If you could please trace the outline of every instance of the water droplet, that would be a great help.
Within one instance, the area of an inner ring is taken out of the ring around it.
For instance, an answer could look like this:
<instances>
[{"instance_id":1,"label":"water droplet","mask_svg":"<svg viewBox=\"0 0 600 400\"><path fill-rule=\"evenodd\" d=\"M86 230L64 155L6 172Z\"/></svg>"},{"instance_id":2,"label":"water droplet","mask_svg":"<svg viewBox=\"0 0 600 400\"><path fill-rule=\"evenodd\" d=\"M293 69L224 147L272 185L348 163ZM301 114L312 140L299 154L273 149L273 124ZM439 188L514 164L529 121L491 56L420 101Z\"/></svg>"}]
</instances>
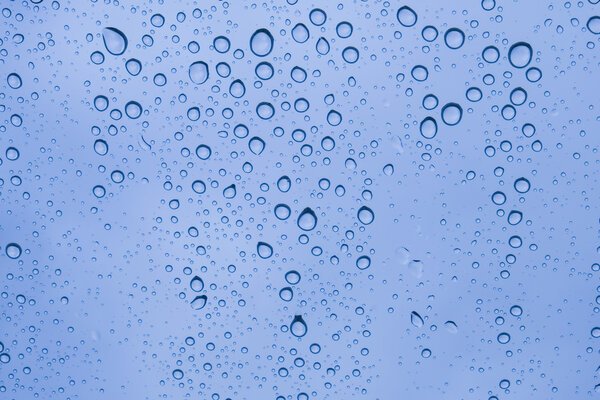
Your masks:
<instances>
[{"instance_id":1,"label":"water droplet","mask_svg":"<svg viewBox=\"0 0 600 400\"><path fill-rule=\"evenodd\" d=\"M592 33L597 35L600 34L600 16L593 16L588 19L588 20L586 24L588 30Z\"/></svg>"},{"instance_id":2,"label":"water droplet","mask_svg":"<svg viewBox=\"0 0 600 400\"><path fill-rule=\"evenodd\" d=\"M202 144L197 146L195 152L198 158L202 160L207 160L211 157L212 151L210 147L206 145Z\"/></svg>"},{"instance_id":3,"label":"water droplet","mask_svg":"<svg viewBox=\"0 0 600 400\"><path fill-rule=\"evenodd\" d=\"M200 310L205 307L205 306L207 302L207 296L205 295L199 295L194 298L190 303L191 308L196 311Z\"/></svg>"},{"instance_id":4,"label":"water droplet","mask_svg":"<svg viewBox=\"0 0 600 400\"><path fill-rule=\"evenodd\" d=\"M208 66L204 61L198 61L191 64L188 71L190 79L193 83L198 84L202 84L208 80L209 75L209 71Z\"/></svg>"},{"instance_id":5,"label":"water droplet","mask_svg":"<svg viewBox=\"0 0 600 400\"><path fill-rule=\"evenodd\" d=\"M253 54L259 57L264 57L271 53L272 49L273 49L274 39L272 35L268 30L263 28L255 31L251 37L250 42L250 47Z\"/></svg>"},{"instance_id":6,"label":"water droplet","mask_svg":"<svg viewBox=\"0 0 600 400\"><path fill-rule=\"evenodd\" d=\"M142 69L142 65L140 61L136 59L132 58L132 59L127 60L125 65L127 72L133 76L137 76L140 73Z\"/></svg>"},{"instance_id":7,"label":"water droplet","mask_svg":"<svg viewBox=\"0 0 600 400\"><path fill-rule=\"evenodd\" d=\"M363 206L357 211L357 216L360 222L365 225L368 225L372 223L374 219L374 215L373 211L369 208L365 206Z\"/></svg>"},{"instance_id":8,"label":"water droplet","mask_svg":"<svg viewBox=\"0 0 600 400\"><path fill-rule=\"evenodd\" d=\"M446 328L449 333L455 334L458 332L458 328L455 322L449 320L444 323L445 328Z\"/></svg>"},{"instance_id":9,"label":"water droplet","mask_svg":"<svg viewBox=\"0 0 600 400\"><path fill-rule=\"evenodd\" d=\"M195 193L199 194L203 194L206 190L206 184L201 180L195 180L192 184L192 189Z\"/></svg>"},{"instance_id":10,"label":"water droplet","mask_svg":"<svg viewBox=\"0 0 600 400\"><path fill-rule=\"evenodd\" d=\"M426 117L420 124L420 132L423 137L427 139L431 139L435 137L437 133L438 127L437 128L437 123L434 118L430 117Z\"/></svg>"},{"instance_id":11,"label":"water droplet","mask_svg":"<svg viewBox=\"0 0 600 400\"><path fill-rule=\"evenodd\" d=\"M410 318L412 325L418 328L421 328L424 324L424 322L422 318L417 312L413 311L412 311L410 315Z\"/></svg>"},{"instance_id":12,"label":"water droplet","mask_svg":"<svg viewBox=\"0 0 600 400\"><path fill-rule=\"evenodd\" d=\"M259 155L264 151L265 147L265 143L261 138L257 137L254 137L249 140L248 145L249 148L252 153L256 155Z\"/></svg>"},{"instance_id":13,"label":"water droplet","mask_svg":"<svg viewBox=\"0 0 600 400\"><path fill-rule=\"evenodd\" d=\"M104 44L108 52L113 55L117 56L123 54L127 48L128 42L127 38L123 32L116 28L112 27L108 27L103 29L102 33Z\"/></svg>"},{"instance_id":14,"label":"water droplet","mask_svg":"<svg viewBox=\"0 0 600 400\"><path fill-rule=\"evenodd\" d=\"M10 243L5 247L5 252L8 257L12 259L16 259L19 258L22 252L21 248L18 244L14 243Z\"/></svg>"},{"instance_id":15,"label":"water droplet","mask_svg":"<svg viewBox=\"0 0 600 400\"><path fill-rule=\"evenodd\" d=\"M245 86L241 80L237 79L232 82L229 88L229 92L231 96L235 98L239 98L243 97L246 91L246 90Z\"/></svg>"},{"instance_id":16,"label":"water droplet","mask_svg":"<svg viewBox=\"0 0 600 400\"><path fill-rule=\"evenodd\" d=\"M462 107L455 103L447 103L442 109L441 113L442 115L442 119L444 123L451 126L456 125L461 121L462 117Z\"/></svg>"},{"instance_id":17,"label":"water droplet","mask_svg":"<svg viewBox=\"0 0 600 400\"><path fill-rule=\"evenodd\" d=\"M257 247L257 252L260 258L265 259L266 259L270 258L273 254L273 247L268 244L264 242L258 242Z\"/></svg>"},{"instance_id":18,"label":"water droplet","mask_svg":"<svg viewBox=\"0 0 600 400\"><path fill-rule=\"evenodd\" d=\"M313 230L316 226L317 222L317 217L312 209L307 207L302 212L298 217L297 224L299 228L305 231L309 231Z\"/></svg>"},{"instance_id":19,"label":"water droplet","mask_svg":"<svg viewBox=\"0 0 600 400\"><path fill-rule=\"evenodd\" d=\"M17 89L21 87L22 85L22 81L20 76L16 73L10 73L7 77L7 82L9 86L13 89Z\"/></svg>"},{"instance_id":20,"label":"water droplet","mask_svg":"<svg viewBox=\"0 0 600 400\"><path fill-rule=\"evenodd\" d=\"M501 344L507 344L510 340L510 336L508 333L504 332L502 333L500 333L497 337L497 341Z\"/></svg>"},{"instance_id":21,"label":"water droplet","mask_svg":"<svg viewBox=\"0 0 600 400\"><path fill-rule=\"evenodd\" d=\"M292 300L293 298L293 290L289 287L285 287L281 289L279 293L279 297L284 301L288 302Z\"/></svg>"},{"instance_id":22,"label":"water droplet","mask_svg":"<svg viewBox=\"0 0 600 400\"><path fill-rule=\"evenodd\" d=\"M514 186L515 190L520 193L525 193L529 191L530 187L530 183L527 179L522 177L516 180L515 179Z\"/></svg>"},{"instance_id":23,"label":"water droplet","mask_svg":"<svg viewBox=\"0 0 600 400\"><path fill-rule=\"evenodd\" d=\"M371 263L371 261L370 257L366 256L362 256L358 258L356 262L356 265L359 270L364 270L370 267Z\"/></svg>"},{"instance_id":24,"label":"water droplet","mask_svg":"<svg viewBox=\"0 0 600 400\"><path fill-rule=\"evenodd\" d=\"M286 220L291 215L291 211L289 207L287 205L283 204L277 204L274 209L274 213L277 218L281 220Z\"/></svg>"},{"instance_id":25,"label":"water droplet","mask_svg":"<svg viewBox=\"0 0 600 400\"><path fill-rule=\"evenodd\" d=\"M94 149L97 154L101 156L107 155L108 151L108 146L107 142L101 139L99 139L95 141L94 145Z\"/></svg>"},{"instance_id":26,"label":"water droplet","mask_svg":"<svg viewBox=\"0 0 600 400\"><path fill-rule=\"evenodd\" d=\"M132 119L136 119L140 117L142 113L142 108L140 104L135 101L129 101L125 106L125 112L128 117Z\"/></svg>"},{"instance_id":27,"label":"water droplet","mask_svg":"<svg viewBox=\"0 0 600 400\"><path fill-rule=\"evenodd\" d=\"M307 331L307 326L301 315L295 315L293 320L290 325L290 332L296 337L302 337L306 335Z\"/></svg>"},{"instance_id":28,"label":"water droplet","mask_svg":"<svg viewBox=\"0 0 600 400\"><path fill-rule=\"evenodd\" d=\"M406 27L410 27L416 24L417 20L417 15L413 9L407 6L402 6L397 12L396 16L398 21L402 26Z\"/></svg>"},{"instance_id":29,"label":"water droplet","mask_svg":"<svg viewBox=\"0 0 600 400\"><path fill-rule=\"evenodd\" d=\"M194 276L190 282L190 288L195 292L201 292L204 288L204 283L202 279L198 276Z\"/></svg>"},{"instance_id":30,"label":"water droplet","mask_svg":"<svg viewBox=\"0 0 600 400\"><path fill-rule=\"evenodd\" d=\"M291 285L295 285L298 284L301 280L301 274L294 270L290 270L292 271L288 271L285 275L285 281Z\"/></svg>"},{"instance_id":31,"label":"water droplet","mask_svg":"<svg viewBox=\"0 0 600 400\"><path fill-rule=\"evenodd\" d=\"M456 28L452 28L447 30L444 36L444 40L446 45L451 49L459 49L464 43L465 39L465 35L462 30Z\"/></svg>"},{"instance_id":32,"label":"water droplet","mask_svg":"<svg viewBox=\"0 0 600 400\"><path fill-rule=\"evenodd\" d=\"M514 316L521 316L523 311L521 307L517 305L515 305L510 308L510 314Z\"/></svg>"},{"instance_id":33,"label":"water droplet","mask_svg":"<svg viewBox=\"0 0 600 400\"><path fill-rule=\"evenodd\" d=\"M523 68L527 66L530 62L532 57L532 50L531 46L527 43L523 42L519 42L512 45L509 50L508 55L509 61L513 67L518 68Z\"/></svg>"},{"instance_id":34,"label":"water droplet","mask_svg":"<svg viewBox=\"0 0 600 400\"><path fill-rule=\"evenodd\" d=\"M303 24L302 23L298 23L293 27L291 32L292 34L292 38L298 43L302 43L306 42L309 38L310 36L308 28Z\"/></svg>"},{"instance_id":35,"label":"water droplet","mask_svg":"<svg viewBox=\"0 0 600 400\"><path fill-rule=\"evenodd\" d=\"M352 64L357 62L359 58L359 51L355 47L349 46L342 51L342 57L347 63Z\"/></svg>"}]
</instances>

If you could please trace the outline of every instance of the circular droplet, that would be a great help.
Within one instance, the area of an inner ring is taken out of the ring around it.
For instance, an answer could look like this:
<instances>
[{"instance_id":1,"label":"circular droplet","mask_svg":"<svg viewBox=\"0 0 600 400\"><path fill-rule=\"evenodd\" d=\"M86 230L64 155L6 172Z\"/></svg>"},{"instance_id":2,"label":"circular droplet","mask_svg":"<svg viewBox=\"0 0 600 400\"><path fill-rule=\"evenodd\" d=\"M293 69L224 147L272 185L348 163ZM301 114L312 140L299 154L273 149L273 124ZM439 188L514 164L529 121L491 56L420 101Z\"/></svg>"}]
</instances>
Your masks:
<instances>
[{"instance_id":1,"label":"circular droplet","mask_svg":"<svg viewBox=\"0 0 600 400\"><path fill-rule=\"evenodd\" d=\"M521 307L517 305L515 305L510 308L510 314L517 317L522 315L523 311Z\"/></svg>"},{"instance_id":2,"label":"circular droplet","mask_svg":"<svg viewBox=\"0 0 600 400\"><path fill-rule=\"evenodd\" d=\"M229 39L223 36L217 36L213 41L213 46L214 48L217 52L222 54L227 52L230 48L230 43Z\"/></svg>"},{"instance_id":3,"label":"circular droplet","mask_svg":"<svg viewBox=\"0 0 600 400\"><path fill-rule=\"evenodd\" d=\"M7 82L9 86L13 89L17 89L21 87L22 86L22 82L21 78L18 74L14 73L10 73L7 77Z\"/></svg>"},{"instance_id":4,"label":"circular droplet","mask_svg":"<svg viewBox=\"0 0 600 400\"><path fill-rule=\"evenodd\" d=\"M284 301L288 302L292 300L293 298L293 290L289 287L285 287L281 289L279 293L279 297Z\"/></svg>"},{"instance_id":5,"label":"circular droplet","mask_svg":"<svg viewBox=\"0 0 600 400\"><path fill-rule=\"evenodd\" d=\"M18 244L14 243L8 243L5 249L5 252L8 257L12 259L16 259L20 257L22 250L20 246Z\"/></svg>"},{"instance_id":6,"label":"circular droplet","mask_svg":"<svg viewBox=\"0 0 600 400\"><path fill-rule=\"evenodd\" d=\"M104 111L108 108L109 104L109 101L107 97L102 95L101 95L94 97L94 107L99 111Z\"/></svg>"},{"instance_id":7,"label":"circular droplet","mask_svg":"<svg viewBox=\"0 0 600 400\"><path fill-rule=\"evenodd\" d=\"M509 224L512 225L516 225L520 223L522 219L522 214L520 211L512 210L509 214L507 218Z\"/></svg>"},{"instance_id":8,"label":"circular droplet","mask_svg":"<svg viewBox=\"0 0 600 400\"><path fill-rule=\"evenodd\" d=\"M291 215L291 211L289 207L287 205L283 204L279 204L275 206L274 211L275 216L280 220L286 220Z\"/></svg>"},{"instance_id":9,"label":"circular droplet","mask_svg":"<svg viewBox=\"0 0 600 400\"><path fill-rule=\"evenodd\" d=\"M264 57L271 53L272 49L273 49L274 39L272 35L269 30L262 28L264 29L259 29L252 34L250 41L250 47L253 54L259 57Z\"/></svg>"},{"instance_id":10,"label":"circular droplet","mask_svg":"<svg viewBox=\"0 0 600 400\"><path fill-rule=\"evenodd\" d=\"M327 17L326 13L322 9L316 8L309 13L309 18L311 22L312 23L316 26L320 26L324 24L326 21Z\"/></svg>"},{"instance_id":11,"label":"circular droplet","mask_svg":"<svg viewBox=\"0 0 600 400\"><path fill-rule=\"evenodd\" d=\"M255 71L256 76L263 80L268 80L272 78L274 74L274 69L272 65L270 63L266 62L261 62L256 66Z\"/></svg>"},{"instance_id":12,"label":"circular droplet","mask_svg":"<svg viewBox=\"0 0 600 400\"><path fill-rule=\"evenodd\" d=\"M359 58L359 50L354 47L350 46L345 48L342 52L342 57L347 63L352 64L357 62Z\"/></svg>"},{"instance_id":13,"label":"circular droplet","mask_svg":"<svg viewBox=\"0 0 600 400\"><path fill-rule=\"evenodd\" d=\"M406 27L410 27L416 24L417 20L417 15L414 10L407 6L402 6L397 12L396 16L398 21L402 26Z\"/></svg>"},{"instance_id":14,"label":"circular droplet","mask_svg":"<svg viewBox=\"0 0 600 400\"><path fill-rule=\"evenodd\" d=\"M298 284L301 280L301 276L297 271L293 270L290 270L292 271L288 271L285 275L285 281L291 285L295 285Z\"/></svg>"},{"instance_id":15,"label":"circular droplet","mask_svg":"<svg viewBox=\"0 0 600 400\"><path fill-rule=\"evenodd\" d=\"M201 84L207 81L209 76L209 72L208 65L202 61L198 61L191 64L189 68L189 76L192 82L196 84Z\"/></svg>"},{"instance_id":16,"label":"circular droplet","mask_svg":"<svg viewBox=\"0 0 600 400\"><path fill-rule=\"evenodd\" d=\"M297 23L292 29L291 34L292 32L292 37L295 41L299 43L303 43L307 41L309 39L310 35L308 28L303 24L301 23Z\"/></svg>"},{"instance_id":17,"label":"circular droplet","mask_svg":"<svg viewBox=\"0 0 600 400\"><path fill-rule=\"evenodd\" d=\"M336 34L341 38L347 38L351 36L353 32L353 28L352 24L346 21L344 21L337 24L336 29Z\"/></svg>"},{"instance_id":18,"label":"circular droplet","mask_svg":"<svg viewBox=\"0 0 600 400\"><path fill-rule=\"evenodd\" d=\"M512 66L516 68L523 68L527 66L530 62L532 58L532 48L528 43L524 42L519 42L512 45L509 50L508 55L509 61Z\"/></svg>"},{"instance_id":19,"label":"circular droplet","mask_svg":"<svg viewBox=\"0 0 600 400\"><path fill-rule=\"evenodd\" d=\"M257 105L256 110L257 115L263 120L267 120L273 117L275 110L271 103L266 102L262 102Z\"/></svg>"},{"instance_id":20,"label":"circular droplet","mask_svg":"<svg viewBox=\"0 0 600 400\"><path fill-rule=\"evenodd\" d=\"M504 332L502 333L500 333L497 337L497 341L501 344L507 344L510 340L510 336L508 333Z\"/></svg>"},{"instance_id":21,"label":"circular droplet","mask_svg":"<svg viewBox=\"0 0 600 400\"><path fill-rule=\"evenodd\" d=\"M192 184L192 189L195 193L199 194L203 194L206 190L206 184L201 180L195 180Z\"/></svg>"},{"instance_id":22,"label":"circular droplet","mask_svg":"<svg viewBox=\"0 0 600 400\"><path fill-rule=\"evenodd\" d=\"M124 33L118 29L113 27L108 27L103 29L102 33L104 44L106 48L109 53L116 56L121 55L124 53L128 45L128 41Z\"/></svg>"},{"instance_id":23,"label":"circular droplet","mask_svg":"<svg viewBox=\"0 0 600 400\"><path fill-rule=\"evenodd\" d=\"M499 191L497 191L492 194L492 199L493 203L497 205L501 205L505 203L506 199L506 197L504 193Z\"/></svg>"},{"instance_id":24,"label":"circular droplet","mask_svg":"<svg viewBox=\"0 0 600 400\"><path fill-rule=\"evenodd\" d=\"M520 193L525 193L529 191L530 189L530 182L525 178L523 177L516 180L515 179L514 186L515 190Z\"/></svg>"},{"instance_id":25,"label":"circular droplet","mask_svg":"<svg viewBox=\"0 0 600 400\"><path fill-rule=\"evenodd\" d=\"M94 146L94 150L98 155L103 156L107 154L108 152L108 146L107 142L101 139L99 139L95 141Z\"/></svg>"},{"instance_id":26,"label":"circular droplet","mask_svg":"<svg viewBox=\"0 0 600 400\"><path fill-rule=\"evenodd\" d=\"M125 112L128 117L132 119L136 119L140 117L142 113L142 108L140 104L138 102L134 101L129 101L125 106Z\"/></svg>"},{"instance_id":27,"label":"circular droplet","mask_svg":"<svg viewBox=\"0 0 600 400\"><path fill-rule=\"evenodd\" d=\"M489 63L493 63L497 62L500 56L500 53L498 49L494 46L487 46L482 52L482 57L485 61Z\"/></svg>"},{"instance_id":28,"label":"circular droplet","mask_svg":"<svg viewBox=\"0 0 600 400\"><path fill-rule=\"evenodd\" d=\"M423 39L427 41L428 42L432 42L437 38L438 34L438 29L433 26L429 25L429 26L424 27L421 33Z\"/></svg>"},{"instance_id":29,"label":"circular droplet","mask_svg":"<svg viewBox=\"0 0 600 400\"><path fill-rule=\"evenodd\" d=\"M288 192L290 190L291 186L291 180L287 175L280 177L277 182L277 186L280 191L284 193Z\"/></svg>"},{"instance_id":30,"label":"circular droplet","mask_svg":"<svg viewBox=\"0 0 600 400\"><path fill-rule=\"evenodd\" d=\"M357 216L360 222L365 225L368 225L372 223L374 219L374 215L373 211L369 208L365 206L363 206L357 211Z\"/></svg>"},{"instance_id":31,"label":"circular droplet","mask_svg":"<svg viewBox=\"0 0 600 400\"><path fill-rule=\"evenodd\" d=\"M421 65L417 65L411 70L411 74L413 78L417 81L421 82L426 80L428 76L428 72L427 68Z\"/></svg>"},{"instance_id":32,"label":"circular droplet","mask_svg":"<svg viewBox=\"0 0 600 400\"><path fill-rule=\"evenodd\" d=\"M195 151L198 158L202 159L200 160L205 160L209 159L212 153L212 151L210 147L206 145L202 144L198 146L197 145L196 151Z\"/></svg>"},{"instance_id":33,"label":"circular droplet","mask_svg":"<svg viewBox=\"0 0 600 400\"><path fill-rule=\"evenodd\" d=\"M477 102L481 100L482 98L482 91L478 88L476 87L472 87L466 90L466 97L469 101L473 102Z\"/></svg>"},{"instance_id":34,"label":"circular droplet","mask_svg":"<svg viewBox=\"0 0 600 400\"><path fill-rule=\"evenodd\" d=\"M462 115L462 107L456 103L447 103L442 109L441 113L443 122L448 125L452 126L457 124L461 121Z\"/></svg>"},{"instance_id":35,"label":"circular droplet","mask_svg":"<svg viewBox=\"0 0 600 400\"><path fill-rule=\"evenodd\" d=\"M459 49L464 43L465 39L465 35L462 30L456 28L452 28L445 32L444 38L445 44L451 49Z\"/></svg>"},{"instance_id":36,"label":"circular droplet","mask_svg":"<svg viewBox=\"0 0 600 400\"><path fill-rule=\"evenodd\" d=\"M600 16L593 16L588 19L588 20L586 24L588 30L592 33L597 35L600 34Z\"/></svg>"}]
</instances>

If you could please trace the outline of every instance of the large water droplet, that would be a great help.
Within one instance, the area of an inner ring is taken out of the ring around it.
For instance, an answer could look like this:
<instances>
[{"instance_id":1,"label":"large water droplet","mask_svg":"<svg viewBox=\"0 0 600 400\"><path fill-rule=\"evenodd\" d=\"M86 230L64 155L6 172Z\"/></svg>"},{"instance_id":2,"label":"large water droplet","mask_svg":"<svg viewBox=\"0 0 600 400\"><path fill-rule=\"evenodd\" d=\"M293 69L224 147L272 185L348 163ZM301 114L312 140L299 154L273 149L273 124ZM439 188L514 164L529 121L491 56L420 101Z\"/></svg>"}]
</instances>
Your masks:
<instances>
[{"instance_id":1,"label":"large water droplet","mask_svg":"<svg viewBox=\"0 0 600 400\"><path fill-rule=\"evenodd\" d=\"M273 48L274 40L272 34L266 29L260 29L255 31L250 40L250 46L251 50L256 56L263 57L267 56L271 52Z\"/></svg>"},{"instance_id":2,"label":"large water droplet","mask_svg":"<svg viewBox=\"0 0 600 400\"><path fill-rule=\"evenodd\" d=\"M442 119L444 123L451 126L455 125L459 123L462 117L462 107L455 103L448 103L443 107L441 112L442 114Z\"/></svg>"},{"instance_id":3,"label":"large water droplet","mask_svg":"<svg viewBox=\"0 0 600 400\"><path fill-rule=\"evenodd\" d=\"M521 193L525 193L529 191L530 187L530 183L527 179L522 177L522 178L517 179L514 183L514 187L517 192Z\"/></svg>"},{"instance_id":4,"label":"large water droplet","mask_svg":"<svg viewBox=\"0 0 600 400\"><path fill-rule=\"evenodd\" d=\"M524 42L519 42L514 44L510 47L508 55L509 61L513 67L518 68L523 68L527 66L530 62L532 58L532 48L528 43Z\"/></svg>"},{"instance_id":5,"label":"large water droplet","mask_svg":"<svg viewBox=\"0 0 600 400\"><path fill-rule=\"evenodd\" d=\"M249 141L248 145L251 152L256 155L260 155L264 150L265 146L265 142L260 138L258 137L254 137Z\"/></svg>"},{"instance_id":6,"label":"large water droplet","mask_svg":"<svg viewBox=\"0 0 600 400\"><path fill-rule=\"evenodd\" d=\"M108 27L103 29L102 33L104 44L108 52L114 55L118 56L123 54L127 48L128 42L127 38L123 32L116 28L112 27Z\"/></svg>"},{"instance_id":7,"label":"large water droplet","mask_svg":"<svg viewBox=\"0 0 600 400\"><path fill-rule=\"evenodd\" d=\"M598 16L593 16L588 19L588 20L586 24L588 30L592 33L597 35L600 34L600 17Z\"/></svg>"}]
</instances>

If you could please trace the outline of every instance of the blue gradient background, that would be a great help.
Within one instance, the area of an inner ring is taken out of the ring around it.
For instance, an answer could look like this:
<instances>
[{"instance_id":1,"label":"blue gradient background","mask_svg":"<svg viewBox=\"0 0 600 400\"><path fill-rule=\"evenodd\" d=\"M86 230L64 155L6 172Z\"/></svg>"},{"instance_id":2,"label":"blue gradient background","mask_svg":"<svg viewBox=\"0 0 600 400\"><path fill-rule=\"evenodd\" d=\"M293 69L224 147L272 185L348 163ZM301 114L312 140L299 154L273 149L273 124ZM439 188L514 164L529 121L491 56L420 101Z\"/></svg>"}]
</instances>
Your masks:
<instances>
[{"instance_id":1,"label":"blue gradient background","mask_svg":"<svg viewBox=\"0 0 600 400\"><path fill-rule=\"evenodd\" d=\"M574 399L598 397L600 325L598 150L599 25L597 2L477 1L400 3L375 1L320 2L78 1L3 1L0 22L0 315L0 399L356 399ZM121 29L129 42L123 55L111 55L101 38L106 27ZM274 36L273 51L259 58L250 49L250 35L264 27ZM514 68L508 57L509 48L518 41L530 44L533 57L526 68ZM197 275L203 278L207 305L201 310L192 310L190 280ZM528 92L514 118L504 119L500 113L517 86ZM440 110L447 103L459 103L464 113L457 126L444 125ZM189 79L189 65L198 60L209 65L209 79L199 86ZM318 217L316 228L305 233L296 221L306 206ZM443 34L455 26L466 34L463 46L450 50ZM415 26L401 26L395 14L406 4L418 15ZM425 117L437 119L436 137L424 139L418 128ZM297 314L307 323L307 335L297 338L288 329ZM275 76L262 82L254 72L262 60L272 64ZM273 104L276 114L266 121L257 116L256 106L265 100ZM311 32L306 43L297 43L290 32L300 22ZM128 118L123 108L131 100L143 107L141 118ZM501 56L495 64L484 61L482 52L488 45L497 47ZM222 55L212 46L215 36L228 37L231 49ZM239 78L247 90L242 98L231 97L228 87ZM284 222L273 215L276 204L288 204L292 215ZM335 26L345 20L354 26L350 38L338 37ZM361 53L357 63L346 63L341 53L349 45ZM361 223L356 213L364 205L376 215L372 224ZM301 84L289 77L294 65L305 69L309 77ZM272 245L274 254L265 260L256 254L259 241ZM320 27L311 22L310 12L317 7L328 15ZM416 64L427 67L428 79L419 82L410 73ZM125 62L133 57L142 63L138 76L127 73ZM469 87L481 88L483 99L471 103L464 94ZM249 149L249 140L256 136L266 142L259 156ZM421 32L429 24L439 31L436 40L427 43ZM424 95L434 94L440 103L431 111L422 106ZM514 182L524 176L531 184L528 193L516 192ZM326 119L330 109L342 114L342 124L332 127ZM194 152L200 143L211 147L210 159L202 160ZM514 226L506 222L509 211L520 210L524 219ZM308 112L295 112L293 104L300 97L311 103ZM294 269L302 275L299 284L286 284L285 274ZM531 83L525 74L529 67L539 68L543 78ZM315 48L320 36L329 41L329 54L319 54ZM276 184L283 175L291 177L291 190L283 193ZM232 74L221 78L215 70L219 61L229 64ZM110 99L106 112L93 107L98 94ZM244 139L233 135L236 124L245 124L251 133ZM200 179L207 185L204 194L194 193L191 182ZM283 302L278 291L292 285L294 298ZM98 138L109 144L105 156L93 150ZM367 255L372 260L368 269L357 269L357 258ZM493 204L492 193L505 192L505 204ZM89 59L94 50L105 54L99 66ZM222 190L235 183L236 197L227 199ZM10 258L10 242L20 245L21 255ZM522 134L526 122L536 126L532 138ZM164 26L152 26L151 16L164 15ZM126 175L120 184L110 179L115 169ZM191 121L188 108L199 107L200 119ZM11 73L19 74L23 85L12 88ZM307 132L302 143L293 138L295 128ZM96 184L106 188L102 199L92 194ZM158 72L167 76L163 87L153 83ZM321 144L328 135L336 145L330 151ZM512 248L509 239L518 234L523 243ZM499 343L500 333L510 334L509 343ZM123 112L118 121L109 114L114 108ZM198 42L199 52L190 52L190 40ZM512 306L522 307L522 315L511 315ZM492 84L483 83L486 73L494 77ZM383 172L390 163L394 174ZM316 342L321 352L310 352Z\"/></svg>"}]
</instances>

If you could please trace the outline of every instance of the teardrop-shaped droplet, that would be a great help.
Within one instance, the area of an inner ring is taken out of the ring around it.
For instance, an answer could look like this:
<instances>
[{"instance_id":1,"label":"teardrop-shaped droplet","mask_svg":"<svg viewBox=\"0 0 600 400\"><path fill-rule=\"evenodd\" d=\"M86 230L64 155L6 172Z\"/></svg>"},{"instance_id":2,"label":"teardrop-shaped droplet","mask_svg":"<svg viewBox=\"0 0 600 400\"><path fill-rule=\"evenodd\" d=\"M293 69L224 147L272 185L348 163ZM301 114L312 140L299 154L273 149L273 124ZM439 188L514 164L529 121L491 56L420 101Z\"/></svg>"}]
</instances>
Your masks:
<instances>
[{"instance_id":1,"label":"teardrop-shaped droplet","mask_svg":"<svg viewBox=\"0 0 600 400\"><path fill-rule=\"evenodd\" d=\"M189 68L189 76L192 82L196 84L202 84L208 80L209 75L209 71L208 66L204 61L198 61L191 64Z\"/></svg>"},{"instance_id":2,"label":"teardrop-shaped droplet","mask_svg":"<svg viewBox=\"0 0 600 400\"><path fill-rule=\"evenodd\" d=\"M317 217L313 210L307 207L302 212L299 216L297 222L298 227L304 231L308 231L312 230L316 227L317 221Z\"/></svg>"},{"instance_id":3,"label":"teardrop-shaped droplet","mask_svg":"<svg viewBox=\"0 0 600 400\"><path fill-rule=\"evenodd\" d=\"M302 317L303 316L297 315L296 314L293 320L290 325L290 331L294 336L298 337L302 337L306 335L307 331L307 326L305 322Z\"/></svg>"},{"instance_id":4,"label":"teardrop-shaped droplet","mask_svg":"<svg viewBox=\"0 0 600 400\"><path fill-rule=\"evenodd\" d=\"M195 276L190 282L190 288L195 292L201 292L204 288L204 284L203 280L199 276Z\"/></svg>"},{"instance_id":5,"label":"teardrop-shaped droplet","mask_svg":"<svg viewBox=\"0 0 600 400\"><path fill-rule=\"evenodd\" d=\"M196 296L191 302L190 304L193 310L201 310L206 305L207 301L207 296L205 295L198 295L200 296Z\"/></svg>"},{"instance_id":6,"label":"teardrop-shaped droplet","mask_svg":"<svg viewBox=\"0 0 600 400\"><path fill-rule=\"evenodd\" d=\"M251 152L256 155L260 155L264 150L265 146L265 142L260 138L258 137L254 137L249 141L248 145Z\"/></svg>"},{"instance_id":7,"label":"teardrop-shaped droplet","mask_svg":"<svg viewBox=\"0 0 600 400\"><path fill-rule=\"evenodd\" d=\"M418 328L422 327L424 324L424 322L422 318L416 311L412 311L410 317L412 325Z\"/></svg>"},{"instance_id":8,"label":"teardrop-shaped droplet","mask_svg":"<svg viewBox=\"0 0 600 400\"><path fill-rule=\"evenodd\" d=\"M265 259L267 259L271 257L273 253L273 249L272 246L264 242L258 242L257 247L257 252L260 258Z\"/></svg>"},{"instance_id":9,"label":"teardrop-shaped droplet","mask_svg":"<svg viewBox=\"0 0 600 400\"><path fill-rule=\"evenodd\" d=\"M255 31L250 40L250 47L253 54L259 57L263 57L267 56L271 52L273 48L274 40L272 34L268 30L263 28Z\"/></svg>"},{"instance_id":10,"label":"teardrop-shaped droplet","mask_svg":"<svg viewBox=\"0 0 600 400\"><path fill-rule=\"evenodd\" d=\"M102 33L104 44L108 52L116 56L123 54L127 48L128 42L127 38L123 32L116 28L112 27L108 27L103 29Z\"/></svg>"},{"instance_id":11,"label":"teardrop-shaped droplet","mask_svg":"<svg viewBox=\"0 0 600 400\"><path fill-rule=\"evenodd\" d=\"M228 199L231 199L235 197L236 195L236 188L235 184L232 184L224 189L223 192L223 196Z\"/></svg>"},{"instance_id":12,"label":"teardrop-shaped droplet","mask_svg":"<svg viewBox=\"0 0 600 400\"><path fill-rule=\"evenodd\" d=\"M287 176L283 176L279 178L277 182L277 186L280 191L284 193L289 191L291 187L291 179Z\"/></svg>"}]
</instances>

